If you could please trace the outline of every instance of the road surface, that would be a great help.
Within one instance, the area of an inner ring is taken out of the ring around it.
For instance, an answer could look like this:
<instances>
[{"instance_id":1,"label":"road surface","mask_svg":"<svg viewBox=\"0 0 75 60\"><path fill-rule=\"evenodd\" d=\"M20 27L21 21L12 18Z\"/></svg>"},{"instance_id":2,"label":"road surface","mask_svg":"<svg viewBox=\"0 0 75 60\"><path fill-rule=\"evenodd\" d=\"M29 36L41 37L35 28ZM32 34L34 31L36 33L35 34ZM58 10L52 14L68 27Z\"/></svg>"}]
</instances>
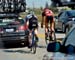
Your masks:
<instances>
[{"instance_id":1,"label":"road surface","mask_svg":"<svg viewBox=\"0 0 75 60\"><path fill-rule=\"evenodd\" d=\"M5 49L0 49L0 60L42 60L44 55L47 53L46 48L46 46L44 36L44 29L41 29L39 26L39 34L38 32L39 40L36 54L33 54L29 51L31 50L26 47L21 48L17 48ZM61 33L56 33L56 37L59 38L64 38L65 36L65 34Z\"/></svg>"}]
</instances>

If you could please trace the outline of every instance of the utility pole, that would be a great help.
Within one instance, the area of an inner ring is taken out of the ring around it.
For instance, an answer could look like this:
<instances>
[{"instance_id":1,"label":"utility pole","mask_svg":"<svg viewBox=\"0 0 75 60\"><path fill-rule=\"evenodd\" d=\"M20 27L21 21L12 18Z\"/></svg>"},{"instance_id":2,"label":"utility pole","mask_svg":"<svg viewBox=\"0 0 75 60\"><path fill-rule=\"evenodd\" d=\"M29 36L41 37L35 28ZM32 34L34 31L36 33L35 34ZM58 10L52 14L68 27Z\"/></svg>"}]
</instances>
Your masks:
<instances>
[{"instance_id":1,"label":"utility pole","mask_svg":"<svg viewBox=\"0 0 75 60\"><path fill-rule=\"evenodd\" d=\"M34 10L34 0L32 4L33 6L33 12Z\"/></svg>"}]
</instances>

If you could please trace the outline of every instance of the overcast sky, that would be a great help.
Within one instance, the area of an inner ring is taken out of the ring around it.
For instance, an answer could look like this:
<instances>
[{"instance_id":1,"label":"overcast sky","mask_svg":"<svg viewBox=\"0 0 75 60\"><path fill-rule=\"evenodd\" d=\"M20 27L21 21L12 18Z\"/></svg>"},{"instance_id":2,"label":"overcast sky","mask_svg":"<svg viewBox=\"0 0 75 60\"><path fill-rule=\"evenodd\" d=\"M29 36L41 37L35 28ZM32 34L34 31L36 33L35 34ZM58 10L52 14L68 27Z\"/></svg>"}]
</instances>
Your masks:
<instances>
[{"instance_id":1,"label":"overcast sky","mask_svg":"<svg viewBox=\"0 0 75 60\"><path fill-rule=\"evenodd\" d=\"M33 6L37 8L41 7L45 7L46 2L48 2L49 6L51 3L51 1L49 0L26 0L27 7L29 7L33 8Z\"/></svg>"}]
</instances>

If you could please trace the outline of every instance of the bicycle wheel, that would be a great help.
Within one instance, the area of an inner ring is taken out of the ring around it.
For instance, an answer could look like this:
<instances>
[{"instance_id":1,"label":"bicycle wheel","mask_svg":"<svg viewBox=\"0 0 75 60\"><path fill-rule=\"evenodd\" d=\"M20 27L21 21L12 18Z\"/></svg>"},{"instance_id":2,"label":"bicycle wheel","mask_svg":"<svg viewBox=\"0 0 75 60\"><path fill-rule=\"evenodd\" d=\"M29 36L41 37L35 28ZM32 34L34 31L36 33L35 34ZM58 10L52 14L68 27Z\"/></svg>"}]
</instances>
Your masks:
<instances>
[{"instance_id":1,"label":"bicycle wheel","mask_svg":"<svg viewBox=\"0 0 75 60\"><path fill-rule=\"evenodd\" d=\"M36 46L37 46L36 42L36 38L34 33L33 32L32 41L32 45L31 50L34 55L36 52Z\"/></svg>"},{"instance_id":2,"label":"bicycle wheel","mask_svg":"<svg viewBox=\"0 0 75 60\"><path fill-rule=\"evenodd\" d=\"M48 32L45 36L45 41L47 45L49 42L49 36L50 32L48 30Z\"/></svg>"},{"instance_id":3,"label":"bicycle wheel","mask_svg":"<svg viewBox=\"0 0 75 60\"><path fill-rule=\"evenodd\" d=\"M36 42L35 42L32 47L31 50L34 55L36 52Z\"/></svg>"}]
</instances>

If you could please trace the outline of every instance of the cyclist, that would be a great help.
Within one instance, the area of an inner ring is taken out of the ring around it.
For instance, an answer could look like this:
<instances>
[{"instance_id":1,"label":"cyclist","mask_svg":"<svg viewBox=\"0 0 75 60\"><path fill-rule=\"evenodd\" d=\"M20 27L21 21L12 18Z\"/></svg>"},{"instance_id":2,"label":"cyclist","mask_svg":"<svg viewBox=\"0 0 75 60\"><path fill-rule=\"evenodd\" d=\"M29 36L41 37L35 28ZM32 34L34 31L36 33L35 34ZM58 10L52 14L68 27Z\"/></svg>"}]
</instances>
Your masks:
<instances>
[{"instance_id":1,"label":"cyclist","mask_svg":"<svg viewBox=\"0 0 75 60\"><path fill-rule=\"evenodd\" d=\"M50 8L45 8L42 13L42 19L41 24L41 28L43 28L43 25L45 21L45 39L47 39L47 38L48 27L49 29L48 25L49 21L50 23L50 29L53 33L54 29L54 15L52 11L53 10L48 9ZM51 35L52 37L52 34Z\"/></svg>"},{"instance_id":2,"label":"cyclist","mask_svg":"<svg viewBox=\"0 0 75 60\"><path fill-rule=\"evenodd\" d=\"M38 34L37 36L38 32L38 20L35 14L33 13L35 12L29 12L27 16L26 17L26 23L28 27L30 32L29 35L30 37L31 35L32 29L34 28L36 30L34 30L37 42L38 40ZM30 43L29 46L30 47L32 43L31 42L31 41L28 42ZM35 21L34 22L34 20L35 20ZM33 27L33 25L34 25L34 26Z\"/></svg>"}]
</instances>

